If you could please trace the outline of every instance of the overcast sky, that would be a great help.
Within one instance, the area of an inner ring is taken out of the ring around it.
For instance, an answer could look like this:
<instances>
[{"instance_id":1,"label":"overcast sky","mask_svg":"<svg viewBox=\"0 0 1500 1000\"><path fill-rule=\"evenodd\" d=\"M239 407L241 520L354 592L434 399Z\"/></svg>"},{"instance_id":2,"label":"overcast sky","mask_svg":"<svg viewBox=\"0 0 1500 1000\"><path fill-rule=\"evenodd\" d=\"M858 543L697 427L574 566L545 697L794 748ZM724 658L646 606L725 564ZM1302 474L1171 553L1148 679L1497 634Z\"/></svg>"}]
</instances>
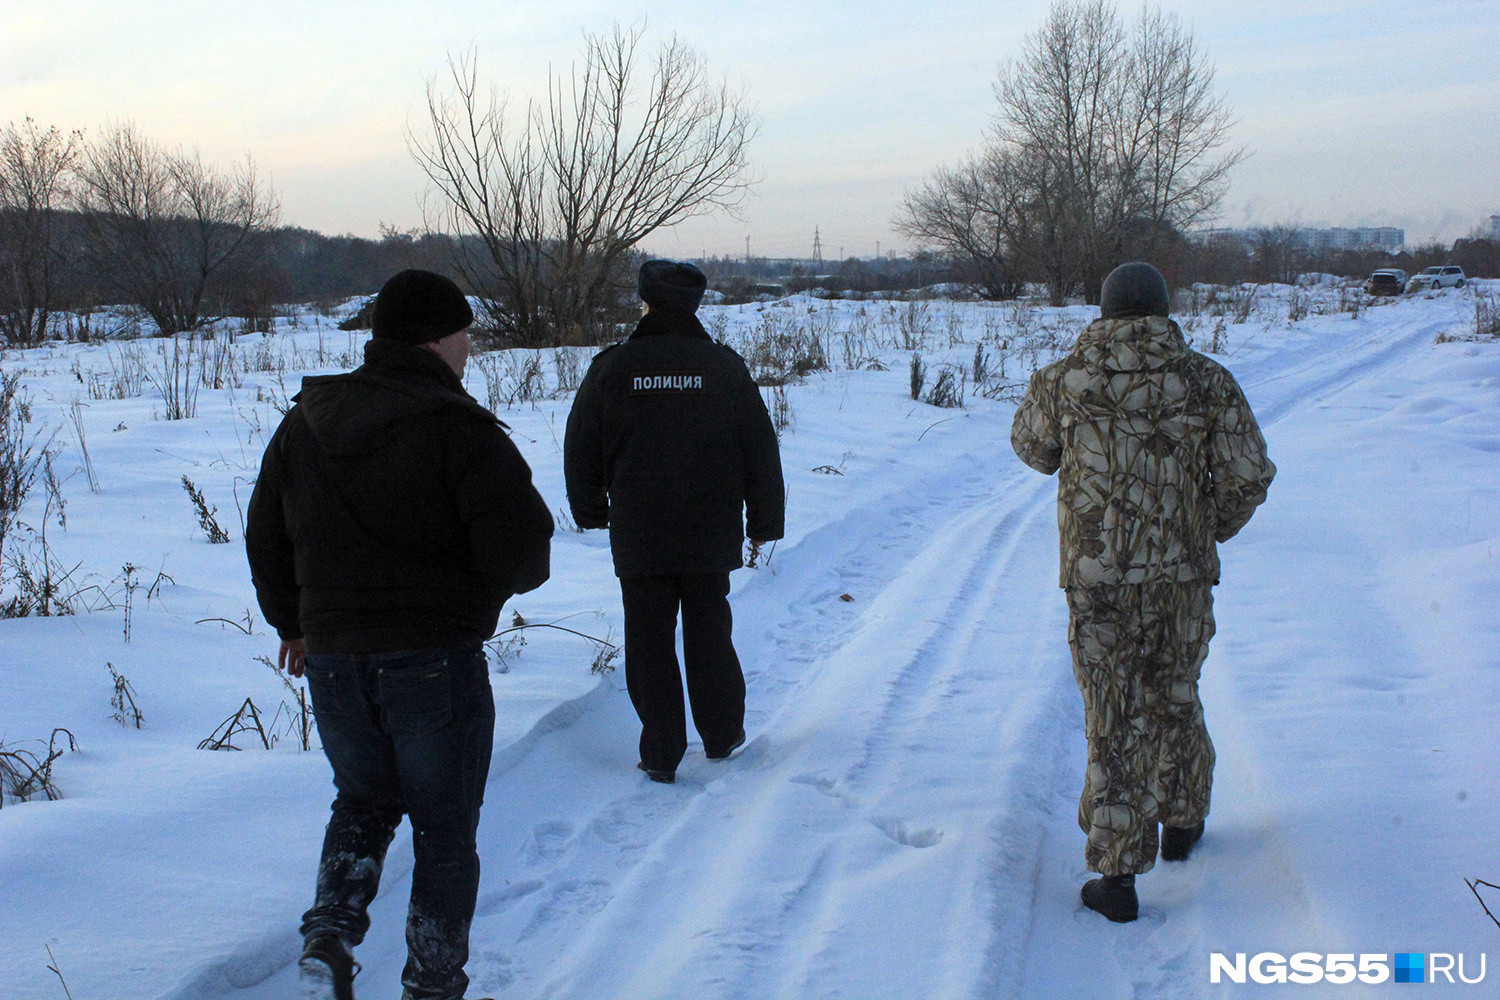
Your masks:
<instances>
[{"instance_id":1,"label":"overcast sky","mask_svg":"<svg viewBox=\"0 0 1500 1000\"><path fill-rule=\"evenodd\" d=\"M281 194L284 222L327 232L376 236L382 223L404 229L420 225L424 180L406 151L405 129L423 127L426 80L445 71L448 53L476 48L484 77L520 99L540 91L548 71L577 59L582 32L607 30L615 20L648 23L648 41L676 34L707 57L712 71L746 87L764 122L750 152L759 181L737 220L720 213L650 237L646 248L670 256L745 252L775 256L809 254L816 225L827 257L903 248L890 225L904 191L979 144L994 108L992 86L1001 65L1045 19L1046 0L1002 2L688 2L681 0L399 3L385 0L136 2L67 0L0 0L0 123L24 118L94 134L108 120L130 120L167 145L196 146L207 159L224 163L250 152ZM1500 1L1387 2L1175 0L1162 7L1181 16L1206 46L1239 122L1233 135L1253 153L1236 171L1219 224L1398 225L1411 241L1462 236L1500 209Z\"/></svg>"}]
</instances>

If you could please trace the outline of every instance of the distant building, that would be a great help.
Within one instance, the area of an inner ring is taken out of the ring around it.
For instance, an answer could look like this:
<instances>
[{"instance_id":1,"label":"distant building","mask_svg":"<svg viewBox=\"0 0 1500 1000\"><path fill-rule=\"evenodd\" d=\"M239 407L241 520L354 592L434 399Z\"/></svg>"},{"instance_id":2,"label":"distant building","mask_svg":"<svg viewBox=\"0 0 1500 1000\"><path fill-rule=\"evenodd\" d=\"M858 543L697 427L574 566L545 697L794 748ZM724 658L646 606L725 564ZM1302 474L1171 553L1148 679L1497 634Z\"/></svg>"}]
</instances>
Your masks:
<instances>
[{"instance_id":1,"label":"distant building","mask_svg":"<svg viewBox=\"0 0 1500 1000\"><path fill-rule=\"evenodd\" d=\"M1318 253L1326 251L1374 248L1394 253L1404 246L1404 230L1396 227L1365 227L1353 228L1336 227L1327 229L1297 228L1289 233L1292 246L1305 252ZM1202 232L1200 237L1209 242L1237 242L1248 248L1253 248L1269 230L1265 228L1213 229Z\"/></svg>"}]
</instances>

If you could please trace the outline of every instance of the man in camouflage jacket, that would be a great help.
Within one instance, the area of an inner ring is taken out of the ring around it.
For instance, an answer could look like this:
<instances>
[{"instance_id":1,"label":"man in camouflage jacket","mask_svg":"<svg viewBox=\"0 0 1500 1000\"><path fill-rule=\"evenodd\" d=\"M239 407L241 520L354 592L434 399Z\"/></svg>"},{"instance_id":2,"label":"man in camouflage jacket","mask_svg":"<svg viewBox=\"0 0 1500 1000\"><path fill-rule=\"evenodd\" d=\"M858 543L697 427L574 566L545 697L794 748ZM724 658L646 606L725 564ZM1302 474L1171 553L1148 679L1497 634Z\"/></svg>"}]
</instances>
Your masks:
<instances>
[{"instance_id":1,"label":"man in camouflage jacket","mask_svg":"<svg viewBox=\"0 0 1500 1000\"><path fill-rule=\"evenodd\" d=\"M1035 373L1013 423L1012 445L1023 461L1044 474L1059 473L1060 580L1070 608L1069 642L1086 712L1089 763L1079 811L1088 868L1105 876L1084 886L1084 903L1115 921L1135 920L1138 908L1133 876L1153 868L1158 850L1157 822L1165 827L1160 847L1163 860L1184 860L1200 835L1208 812L1214 756L1198 693L1198 679L1214 629L1211 588L1220 578L1216 544L1235 536L1263 501L1275 473L1255 418L1234 378L1222 366L1187 347L1178 325L1168 319L1167 284L1149 264L1133 263L1118 267L1103 283L1100 319L1084 330L1069 355Z\"/></svg>"}]
</instances>

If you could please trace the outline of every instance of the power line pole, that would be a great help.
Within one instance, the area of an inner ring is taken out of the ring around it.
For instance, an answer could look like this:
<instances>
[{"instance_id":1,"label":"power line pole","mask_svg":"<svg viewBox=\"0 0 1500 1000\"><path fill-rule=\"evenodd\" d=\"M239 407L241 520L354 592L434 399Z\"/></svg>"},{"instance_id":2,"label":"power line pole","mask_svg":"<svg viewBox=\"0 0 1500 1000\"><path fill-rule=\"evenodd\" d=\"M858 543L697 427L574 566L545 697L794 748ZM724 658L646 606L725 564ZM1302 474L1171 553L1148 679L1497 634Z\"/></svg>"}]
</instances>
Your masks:
<instances>
[{"instance_id":1,"label":"power line pole","mask_svg":"<svg viewBox=\"0 0 1500 1000\"><path fill-rule=\"evenodd\" d=\"M748 234L745 238L746 249L745 254L745 258L747 269L748 269L750 262L750 237Z\"/></svg>"},{"instance_id":2,"label":"power line pole","mask_svg":"<svg viewBox=\"0 0 1500 1000\"><path fill-rule=\"evenodd\" d=\"M813 260L815 268L820 269L823 262L822 249L819 228L815 225L815 234L813 244Z\"/></svg>"}]
</instances>

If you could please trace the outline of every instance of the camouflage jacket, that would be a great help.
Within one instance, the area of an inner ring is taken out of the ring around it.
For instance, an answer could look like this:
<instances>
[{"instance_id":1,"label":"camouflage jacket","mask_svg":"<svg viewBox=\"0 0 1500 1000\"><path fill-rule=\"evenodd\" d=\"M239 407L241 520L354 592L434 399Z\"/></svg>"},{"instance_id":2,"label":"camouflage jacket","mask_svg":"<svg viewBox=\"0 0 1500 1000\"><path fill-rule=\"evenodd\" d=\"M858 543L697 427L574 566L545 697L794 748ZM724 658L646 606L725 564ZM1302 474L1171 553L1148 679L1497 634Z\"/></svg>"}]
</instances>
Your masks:
<instances>
[{"instance_id":1,"label":"camouflage jacket","mask_svg":"<svg viewBox=\"0 0 1500 1000\"><path fill-rule=\"evenodd\" d=\"M1188 348L1176 323L1161 317L1098 320L1085 329L1070 354L1035 373L1013 423L1012 446L1024 462L1046 475L1060 470L1058 501L1062 587L1219 580L1217 544L1239 532L1262 501L1276 472L1255 419L1236 381L1223 366Z\"/></svg>"}]
</instances>

